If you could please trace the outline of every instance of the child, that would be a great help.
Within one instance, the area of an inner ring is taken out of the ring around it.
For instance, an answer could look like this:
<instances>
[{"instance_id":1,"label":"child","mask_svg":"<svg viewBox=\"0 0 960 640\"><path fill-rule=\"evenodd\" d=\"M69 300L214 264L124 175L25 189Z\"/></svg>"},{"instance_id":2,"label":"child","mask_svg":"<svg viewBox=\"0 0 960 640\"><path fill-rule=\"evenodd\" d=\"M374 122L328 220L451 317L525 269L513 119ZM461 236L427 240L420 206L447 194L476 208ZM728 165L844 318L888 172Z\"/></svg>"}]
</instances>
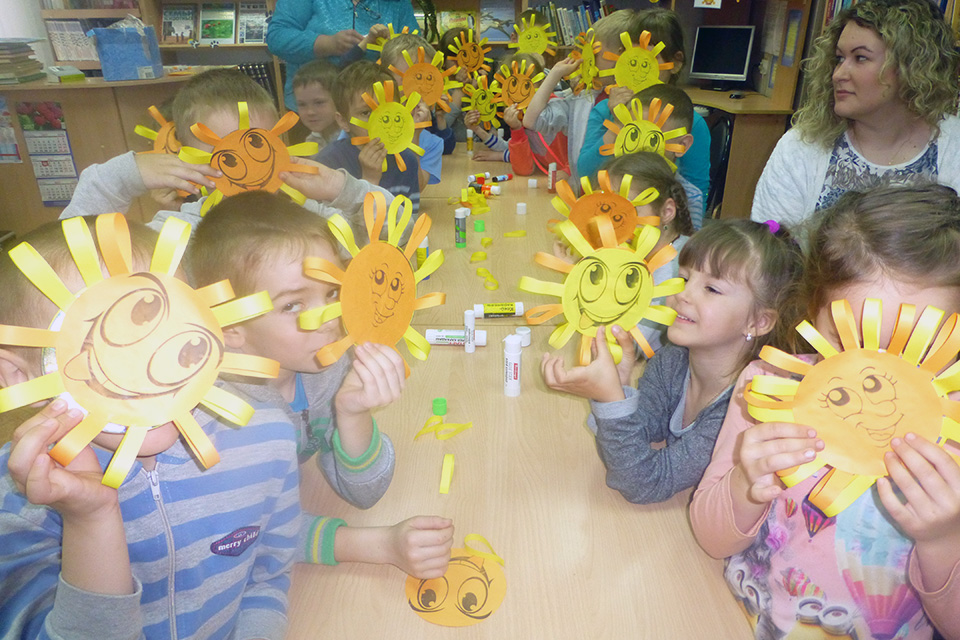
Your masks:
<instances>
[{"instance_id":1,"label":"child","mask_svg":"<svg viewBox=\"0 0 960 640\"><path fill-rule=\"evenodd\" d=\"M339 287L303 276L303 259L308 256L320 257L342 267L326 222L281 196L259 192L234 196L213 207L198 227L188 256L191 274L200 287L228 278L238 296L266 289L274 303L274 311L225 330L227 346L244 353L275 359L281 364L279 376L262 384L237 384L251 398L282 408L299 431L298 454L302 464L314 456L331 487L344 499L358 508L369 508L381 498L393 477L394 451L390 439L381 434L369 411L395 401L404 387L404 364L394 349L373 343L358 345L354 362L345 356L329 367L318 366L316 351L342 337L338 320L329 321L316 331L300 330L297 323L300 312L337 301ZM301 547L308 562L328 564L351 561L393 564L416 577L436 577L443 574L450 556L453 527L449 520L421 515L390 527L350 529L341 519L308 516L301 525Z\"/></svg>"},{"instance_id":2,"label":"child","mask_svg":"<svg viewBox=\"0 0 960 640\"><path fill-rule=\"evenodd\" d=\"M256 403L252 420L238 428L201 409L191 412L218 451L221 461L204 472L170 422L148 431L130 472L117 490L101 484L104 470L121 436L102 432L64 469L49 456L46 449L79 423L84 414L58 399L37 410L24 408L30 415L0 452L0 536L3 540L0 579L3 589L0 624L4 637L107 638L132 637L223 637L283 639L286 626L287 593L300 523L295 431L280 410ZM0 257L0 285L6 302L0 306L0 323L44 329L58 309L24 276L5 252ZM73 292L84 287L59 223L50 223L25 237ZM6 388L41 376L39 347L0 347L0 385ZM158 235L138 223L130 223L134 271L148 269ZM215 544L227 538L245 541L229 553L218 551ZM236 395L237 388L218 382Z\"/></svg>"},{"instance_id":3,"label":"child","mask_svg":"<svg viewBox=\"0 0 960 640\"><path fill-rule=\"evenodd\" d=\"M691 148L695 138L689 133L692 127L694 112L692 102L685 92L675 85L663 84L655 84L629 97L641 100L644 108L642 117L647 118L652 99L659 99L663 105L672 104L674 109L664 126L664 132L683 127L687 130L687 134L669 140L670 143L682 145L685 150L680 152L664 150L664 157L674 162ZM602 144L614 144L617 135L604 126L604 120L615 120L606 101L602 101L592 110L587 130L587 140L582 149L579 161L580 170L586 175L593 175L607 156L601 155L599 149ZM686 191L694 229L700 229L704 215L704 197L701 191L681 174L678 166L677 177ZM620 104L620 99L610 98L612 104Z\"/></svg>"},{"instance_id":4,"label":"child","mask_svg":"<svg viewBox=\"0 0 960 640\"><path fill-rule=\"evenodd\" d=\"M569 94L551 101L552 95L560 80L576 70L580 63L579 59L568 57L555 65L542 83L523 117L524 128L541 134L548 140L563 132L567 137L571 185L578 182L581 175L590 175L579 169L578 162L587 134L587 125L591 110L598 95L594 90L585 90L578 95ZM627 32L633 41L638 41L640 34L635 10L621 9L601 18L592 26L597 40L601 45L601 51L597 56L597 66L601 69L611 69L614 63L603 58L603 52L622 53L624 48L620 38L621 32ZM603 77L599 79L605 87L613 83L612 77Z\"/></svg>"},{"instance_id":5,"label":"child","mask_svg":"<svg viewBox=\"0 0 960 640\"><path fill-rule=\"evenodd\" d=\"M466 142L466 131L463 121L462 101L464 94L462 88L455 88L450 90L450 112L443 114L437 114L438 118L444 120L446 128L454 131L455 139L459 142ZM462 43L465 39L467 33L459 28L453 28L443 32L436 49L444 54L444 62L443 66L445 70L457 66L455 45L458 37ZM466 84L471 82L470 74L463 68L459 68L457 73L453 76L456 81Z\"/></svg>"},{"instance_id":6,"label":"child","mask_svg":"<svg viewBox=\"0 0 960 640\"><path fill-rule=\"evenodd\" d=\"M662 502L678 492L696 485L708 463L735 381L742 370L771 338L791 282L800 273L800 252L783 230L774 234L767 225L744 220L718 221L694 235L679 253L679 273L686 283L684 291L668 298L668 305L679 313L668 331L669 342L648 363L636 389L627 386L634 361L633 341L630 335L615 325L613 334L623 349L622 362L615 366L605 338L605 327L599 327L595 344L596 358L590 365L566 370L560 355L543 354L541 369L547 386L591 399L589 424L596 434L599 454L607 469L607 484L633 503ZM651 444L667 441L663 448L653 448Z\"/></svg>"},{"instance_id":7,"label":"child","mask_svg":"<svg viewBox=\"0 0 960 640\"><path fill-rule=\"evenodd\" d=\"M946 638L960 637L960 466L946 451L913 434L893 439L884 460L889 473L818 531L809 533L804 523L808 507L804 499L828 468L786 489L775 473L810 461L825 447L814 426L780 423L757 424L748 414L740 391L757 373L777 373L767 364L754 363L740 376L710 464L689 508L693 530L701 546L714 558L727 558L725 574L733 593L747 605L758 638L783 637L796 627L803 590L794 597L785 587L786 575L798 572L817 611L845 620L849 627L835 630L848 637L932 638L935 626ZM848 192L833 208L823 211L813 232L797 304L832 345L840 347L829 310L832 300L848 299L858 327L865 297L881 299L883 309L879 345L888 345L901 302L916 304L918 314L929 304L950 314L960 311L960 199L952 189L939 185L879 188L867 193ZM861 599L864 594L898 594L897 606L886 611L883 634L874 628L876 615ZM856 577L846 558L852 553L863 555L864 571ZM791 516L784 507L788 502L804 506Z\"/></svg>"},{"instance_id":8,"label":"child","mask_svg":"<svg viewBox=\"0 0 960 640\"><path fill-rule=\"evenodd\" d=\"M83 171L70 203L60 215L61 219L82 215L127 211L135 198L154 188L182 189L198 195L200 191L194 183L214 189L211 177L219 177L219 172L209 166L186 163L169 154L135 154L129 151L102 164L92 165ZM175 97L173 111L179 138L183 144L210 151L213 147L196 139L189 128L200 121L221 138L236 130L240 124L237 103L243 101L248 103L251 126L271 129L279 119L272 98L260 85L237 69L214 69L199 74L188 81ZM316 165L319 174L281 173L281 178L289 185L303 192L310 191L316 200L307 200L304 207L325 218L340 211L357 225L364 196L371 189L381 190L390 200L393 196L378 187L354 178L344 171L338 171L298 158L296 162ZM201 218L200 212L205 196L193 201L184 202L178 211L159 211L148 226L159 231L167 217L173 215L195 226Z\"/></svg>"},{"instance_id":9,"label":"child","mask_svg":"<svg viewBox=\"0 0 960 640\"><path fill-rule=\"evenodd\" d=\"M300 121L312 132L306 137L306 142L317 142L319 152L339 136L340 128L335 118L336 110L331 94L338 71L336 66L325 60L315 60L300 67L293 80L292 86Z\"/></svg>"}]
</instances>

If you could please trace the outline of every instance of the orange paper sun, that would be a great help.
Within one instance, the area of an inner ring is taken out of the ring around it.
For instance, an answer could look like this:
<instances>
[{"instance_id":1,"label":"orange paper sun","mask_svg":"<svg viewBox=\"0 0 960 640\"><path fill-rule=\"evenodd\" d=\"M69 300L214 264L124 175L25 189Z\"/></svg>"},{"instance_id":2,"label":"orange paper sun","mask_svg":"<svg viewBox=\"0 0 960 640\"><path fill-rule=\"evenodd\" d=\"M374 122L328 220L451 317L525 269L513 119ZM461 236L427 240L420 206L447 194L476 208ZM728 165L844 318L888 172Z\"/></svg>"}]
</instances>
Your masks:
<instances>
[{"instance_id":1,"label":"orange paper sun","mask_svg":"<svg viewBox=\"0 0 960 640\"><path fill-rule=\"evenodd\" d=\"M585 89L600 89L602 85L599 79L599 70L595 61L602 48L600 43L596 38L592 28L585 33L577 35L576 43L577 47L571 52L571 56L581 59L581 65L567 77L571 80L577 76L577 81L573 88L574 94L579 93Z\"/></svg>"},{"instance_id":2,"label":"orange paper sun","mask_svg":"<svg viewBox=\"0 0 960 640\"><path fill-rule=\"evenodd\" d=\"M228 280L197 290L175 277L191 228L177 218L166 219L155 248L149 271L132 272L131 242L125 218L120 214L104 214L96 218L97 245L84 218L70 218L61 223L67 244L85 286L74 294L33 246L23 242L9 252L10 258L30 281L60 309L47 330L0 325L0 344L43 348L42 377L0 389L0 413L58 396L86 412L86 417L52 448L49 455L66 467L101 431L125 434L103 476L103 484L117 488L125 478L149 430L172 421L204 468L219 462L218 453L190 412L199 404L236 424L245 425L255 411L245 401L213 385L220 372L261 377L276 377L278 369L276 361L225 351L222 328L265 313L273 307L265 291L236 300ZM109 275L104 276L101 259Z\"/></svg>"},{"instance_id":3,"label":"orange paper sun","mask_svg":"<svg viewBox=\"0 0 960 640\"><path fill-rule=\"evenodd\" d=\"M653 49L649 48L651 34L647 31L643 31L636 46L631 42L628 32L621 33L620 38L625 50L622 54L616 54L608 51L603 53L604 58L615 62L614 68L598 72L601 77L613 76L616 84L606 87L607 94L613 86L627 87L635 93L649 86L661 83L659 76L659 70L674 68L674 62L660 63L656 57L665 46L661 41Z\"/></svg>"},{"instance_id":4,"label":"orange paper sun","mask_svg":"<svg viewBox=\"0 0 960 640\"><path fill-rule=\"evenodd\" d=\"M500 126L497 104L500 100L501 87L496 80L488 85L488 76L478 76L476 87L468 84L463 87L464 95L462 101L465 111L478 110L480 117L480 121L486 130Z\"/></svg>"},{"instance_id":5,"label":"orange paper sun","mask_svg":"<svg viewBox=\"0 0 960 640\"><path fill-rule=\"evenodd\" d=\"M309 277L341 286L339 302L306 311L299 316L299 326L305 330L315 330L329 320L342 316L346 336L340 340L324 347L317 354L318 361L325 366L332 364L353 344L373 342L393 347L403 338L412 356L425 360L431 348L423 336L410 325L414 311L443 304L446 294L434 292L417 298L416 285L436 270L443 261L443 250L432 251L423 265L414 272L409 261L429 231L431 220L426 214L418 217L405 248L401 250L398 245L412 214L412 203L404 196L396 196L387 209L384 195L375 191L365 196L364 207L365 222L370 243L362 249L358 248L349 224L338 214L329 219L330 228L340 243L353 257L345 272L323 258L307 257L304 262L304 273ZM386 218L389 239L385 241L378 240Z\"/></svg>"},{"instance_id":6,"label":"orange paper sun","mask_svg":"<svg viewBox=\"0 0 960 640\"><path fill-rule=\"evenodd\" d=\"M150 106L148 111L152 118L160 125L159 129L155 131L142 125L136 125L134 130L136 134L153 141L153 150L145 153L166 153L176 155L182 146L176 136L175 123L171 121L167 121L155 106Z\"/></svg>"},{"instance_id":7,"label":"orange paper sun","mask_svg":"<svg viewBox=\"0 0 960 640\"><path fill-rule=\"evenodd\" d=\"M566 279L562 283L546 282L523 276L519 284L520 290L559 297L561 303L544 305L528 310L525 316L529 324L541 324L562 312L566 321L555 329L549 339L549 344L558 350L576 333L580 333L579 361L583 366L590 362L592 341L599 325L617 325L630 333L649 358L654 353L636 325L643 319L670 326L676 317L676 311L662 305L650 305L653 298L676 294L683 289L684 280L673 278L654 286L652 272L676 256L676 250L668 244L650 256L661 234L656 227L642 226L633 248L620 246L608 216L597 216L592 221L602 245L594 250L570 219L557 223L557 230L582 257L578 262L572 265L544 252L537 253L535 259L537 263L564 274ZM611 333L607 333L607 340L615 360L619 362L622 352Z\"/></svg>"},{"instance_id":8,"label":"orange paper sun","mask_svg":"<svg viewBox=\"0 0 960 640\"><path fill-rule=\"evenodd\" d=\"M558 44L556 40L556 32L550 30L551 24L535 25L536 15L531 15L529 19L521 18L520 25L514 24L514 29L517 33L517 42L510 42L507 47L516 49L521 53L529 53L555 55Z\"/></svg>"},{"instance_id":9,"label":"orange paper sun","mask_svg":"<svg viewBox=\"0 0 960 640\"><path fill-rule=\"evenodd\" d=\"M504 64L494 77L502 89L497 101L506 107L515 104L519 110L527 109L536 91L535 85L545 78L545 74L541 72L535 74L536 68L524 60L518 65L517 61L513 61L510 69Z\"/></svg>"},{"instance_id":10,"label":"orange paper sun","mask_svg":"<svg viewBox=\"0 0 960 640\"><path fill-rule=\"evenodd\" d=\"M279 174L284 171L307 173L318 173L317 167L292 163L291 156L311 156L318 152L317 143L307 142L287 147L279 136L294 126L300 118L293 112L287 112L271 130L250 127L249 111L246 102L238 102L239 128L222 139L203 123L195 123L190 130L201 141L214 147L211 153L187 146L182 147L179 153L180 160L196 164L209 164L222 173L222 177L213 179L216 188L204 202L201 209L203 215L224 197L250 191L263 190L274 193L280 189L300 205L306 201L305 195L281 181Z\"/></svg>"},{"instance_id":11,"label":"orange paper sun","mask_svg":"<svg viewBox=\"0 0 960 640\"><path fill-rule=\"evenodd\" d=\"M493 50L488 45L488 39L484 38L475 43L473 29L465 29L460 32L460 36L455 38L452 48L455 53L452 57L456 62L458 67L465 69L471 75L481 71L490 72L492 59L485 56Z\"/></svg>"},{"instance_id":12,"label":"orange paper sun","mask_svg":"<svg viewBox=\"0 0 960 640\"><path fill-rule=\"evenodd\" d=\"M799 380L768 376L755 376L745 391L749 413L759 421L800 423L814 427L826 446L811 462L778 473L786 486L796 485L827 465L831 467L811 492L808 500L830 518L846 508L887 472L883 458L893 438L902 438L910 431L942 446L947 439L960 443L960 403L948 399L947 394L960 389L960 363L955 362L960 346L960 315L954 313L940 326L944 311L927 306L915 324L916 306L902 303L890 342L885 349L879 345L882 301L868 298L864 303L861 323L862 339L848 300L835 300L830 307L842 348L839 352L806 320L796 329L824 358L815 365L766 345L760 352L761 359L798 376Z\"/></svg>"},{"instance_id":13,"label":"orange paper sun","mask_svg":"<svg viewBox=\"0 0 960 640\"><path fill-rule=\"evenodd\" d=\"M376 42L367 45L367 50L379 52L382 52L383 47L388 41L393 39L402 34L410 34L415 35L419 34L419 30L415 29L411 32L408 26L403 27L400 32L396 32L392 23L388 23L387 27L389 34L387 38L377 38Z\"/></svg>"},{"instance_id":14,"label":"orange paper sun","mask_svg":"<svg viewBox=\"0 0 960 640\"><path fill-rule=\"evenodd\" d=\"M668 104L661 110L662 103L658 97L651 100L647 117L643 115L643 105L639 99L632 98L629 109L621 103L614 108L614 114L621 124L615 123L609 120L604 120L604 126L617 136L613 144L602 145L599 152L603 155L613 155L617 157L642 151L654 152L664 156L671 168L676 172L676 165L664 155L666 150L680 155L686 150L682 144L669 142L689 133L683 127L664 132L663 129L674 109L673 105Z\"/></svg>"},{"instance_id":15,"label":"orange paper sun","mask_svg":"<svg viewBox=\"0 0 960 640\"><path fill-rule=\"evenodd\" d=\"M632 176L627 174L622 177L619 192L612 187L607 171L601 170L598 174L598 180L601 190L594 191L587 176L580 178L584 195L578 199L566 180L559 181L556 188L558 195L551 200L554 208L573 222L581 234L595 249L601 247L601 239L596 232L596 225L591 225L591 221L597 216L609 216L618 245L633 239L637 224L659 226L660 220L658 216L638 217L636 207L645 205L656 200L660 193L653 187L647 189L631 200L629 196Z\"/></svg>"},{"instance_id":16,"label":"orange paper sun","mask_svg":"<svg viewBox=\"0 0 960 640\"><path fill-rule=\"evenodd\" d=\"M415 92L410 93L405 101L395 100L394 81L376 82L373 87L376 100L367 93L362 94L363 101L373 110L366 122L353 117L349 122L368 131L368 135L351 138L351 142L357 146L365 144L376 137L382 141L388 154L392 154L401 172L406 170L406 164L401 155L402 151L409 149L422 156L425 151L413 142L415 129L429 127L429 122L414 122L412 112L420 102L420 95ZM387 171L387 158L382 163L382 170Z\"/></svg>"},{"instance_id":17,"label":"orange paper sun","mask_svg":"<svg viewBox=\"0 0 960 640\"><path fill-rule=\"evenodd\" d=\"M413 92L418 93L425 104L431 107L436 105L445 111L450 112L449 104L451 97L448 92L452 89L461 87L462 83L450 80L450 76L457 74L457 67L443 70L443 53L436 52L431 62L426 61L424 47L417 47L417 59L415 63L407 50L403 50L402 55L408 66L407 71L402 72L396 67L390 64L389 69L396 74L401 77L401 90L406 94Z\"/></svg>"}]
</instances>

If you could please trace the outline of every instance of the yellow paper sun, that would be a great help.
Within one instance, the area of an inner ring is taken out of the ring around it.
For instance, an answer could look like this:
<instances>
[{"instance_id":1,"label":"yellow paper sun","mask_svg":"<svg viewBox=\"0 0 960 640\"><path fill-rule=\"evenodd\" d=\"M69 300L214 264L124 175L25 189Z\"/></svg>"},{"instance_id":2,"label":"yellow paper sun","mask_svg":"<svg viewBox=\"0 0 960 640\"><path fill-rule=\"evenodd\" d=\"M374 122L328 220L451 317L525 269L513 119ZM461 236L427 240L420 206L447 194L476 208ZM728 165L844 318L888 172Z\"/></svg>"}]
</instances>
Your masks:
<instances>
[{"instance_id":1,"label":"yellow paper sun","mask_svg":"<svg viewBox=\"0 0 960 640\"><path fill-rule=\"evenodd\" d=\"M337 214L328 220L331 230L340 243L353 257L345 272L323 258L307 257L304 262L304 273L309 277L341 286L339 302L305 311L299 317L299 326L305 330L315 330L332 319L342 316L346 337L319 350L316 357L323 366L331 365L353 344L372 342L394 347L402 338L413 357L425 360L431 348L423 336L410 325L415 311L445 303L445 294L434 292L417 298L416 285L436 270L443 262L443 250L432 251L422 266L414 272L410 262L419 245L427 235L431 225L431 219L424 214L418 217L405 248L401 250L398 244L412 215L412 202L404 196L395 196L388 209L383 194L372 192L365 195L364 216L370 243L362 249L358 248L349 223ZM388 240L379 240L385 219L387 223Z\"/></svg>"},{"instance_id":2,"label":"yellow paper sun","mask_svg":"<svg viewBox=\"0 0 960 640\"><path fill-rule=\"evenodd\" d=\"M607 171L601 170L598 174L600 190L594 191L587 176L580 178L584 195L578 198L565 180L559 181L556 188L558 195L551 200L554 208L569 219L595 250L603 246L595 225L591 225L591 221L597 216L605 216L609 217L616 236L617 244L621 244L633 238L637 225L659 225L660 220L658 216L638 217L636 207L645 205L656 200L660 193L654 188L648 188L631 200L629 194L633 176L627 174L623 176L619 191L613 188Z\"/></svg>"},{"instance_id":3,"label":"yellow paper sun","mask_svg":"<svg viewBox=\"0 0 960 640\"><path fill-rule=\"evenodd\" d=\"M596 60L602 48L600 42L596 40L594 32L592 28L585 33L579 34L576 39L576 47L570 54L581 60L580 66L569 75L569 79L579 76L573 87L575 95L586 89L600 89L602 85L599 79L599 69L596 64Z\"/></svg>"},{"instance_id":4,"label":"yellow paper sun","mask_svg":"<svg viewBox=\"0 0 960 640\"><path fill-rule=\"evenodd\" d=\"M866 299L861 317L862 340L849 301L835 300L830 307L842 348L837 350L806 320L796 329L824 358L815 365L766 345L759 354L762 359L797 376L799 380L768 376L755 376L745 391L749 413L759 421L800 423L814 427L826 446L811 462L778 473L786 486L796 485L829 464L831 468L809 493L809 501L830 518L846 508L886 473L883 457L894 437L902 438L910 431L942 446L947 439L960 443L960 403L948 399L946 394L960 389L960 363L955 362L960 345L959 315L954 313L940 326L944 311L927 306L915 324L916 306L902 304L892 336L885 350L879 346L882 305L879 299Z\"/></svg>"},{"instance_id":5,"label":"yellow paper sun","mask_svg":"<svg viewBox=\"0 0 960 640\"><path fill-rule=\"evenodd\" d=\"M676 294L683 289L683 279L673 278L655 286L651 274L676 255L676 250L668 244L650 256L660 236L659 228L643 225L633 248L619 246L609 216L596 216L592 221L601 240L601 247L594 249L570 220L561 221L556 228L583 258L572 265L544 252L536 253L535 262L566 275L563 283L546 282L523 276L518 284L521 290L561 298L560 304L542 305L529 310L525 315L529 324L540 324L563 312L566 322L558 326L549 339L550 345L557 349L566 344L575 333L580 332L579 362L584 365L590 363L591 343L599 325L618 325L630 333L648 356L653 357L653 351L636 326L643 318L665 325L671 325L678 314L667 306L650 304L653 298ZM620 361L621 349L609 332L606 338L616 361Z\"/></svg>"},{"instance_id":6,"label":"yellow paper sun","mask_svg":"<svg viewBox=\"0 0 960 640\"><path fill-rule=\"evenodd\" d=\"M228 280L197 290L175 277L191 228L177 218L168 218L161 231L148 272L132 272L131 242L125 219L121 214L103 214L95 222L100 258L87 222L80 217L62 221L66 243L86 286L74 294L32 245L22 243L10 251L10 258L31 282L60 309L47 330L0 325L0 344L43 348L43 376L0 390L0 413L61 395L88 415L55 445L49 455L66 467L101 431L125 434L105 472L102 484L117 488L125 478L150 428L173 422L201 464L208 468L219 461L218 453L190 412L199 404L236 424L245 425L255 411L245 401L213 385L220 372L260 377L275 377L279 368L274 360L224 351L222 328L265 313L273 307L265 292L236 299ZM101 257L109 275L103 276Z\"/></svg>"},{"instance_id":7,"label":"yellow paper sun","mask_svg":"<svg viewBox=\"0 0 960 640\"><path fill-rule=\"evenodd\" d=\"M351 143L358 146L365 144L374 138L379 138L384 144L387 154L392 154L401 172L406 170L406 164L401 155L402 151L409 149L422 156L425 151L413 142L415 129L429 127L429 122L414 123L412 112L420 102L420 95L415 92L410 93L405 101L395 100L394 81L374 83L375 100L369 93L362 94L362 98L372 111L366 122L353 117L349 122L368 131L368 135L351 138ZM387 171L387 158L382 163L382 170Z\"/></svg>"},{"instance_id":8,"label":"yellow paper sun","mask_svg":"<svg viewBox=\"0 0 960 640\"><path fill-rule=\"evenodd\" d=\"M615 123L609 120L604 121L605 127L617 136L613 144L602 145L599 152L603 155L613 155L617 157L627 154L645 151L658 153L665 158L675 172L677 166L665 155L665 151L682 154L686 149L681 143L669 142L687 134L687 129L683 127L664 132L663 128L675 108L669 103L661 110L662 103L658 97L651 100L647 117L643 116L643 105L639 99L633 97L629 108L621 103L614 108L614 114L621 124Z\"/></svg>"},{"instance_id":9,"label":"yellow paper sun","mask_svg":"<svg viewBox=\"0 0 960 640\"><path fill-rule=\"evenodd\" d=\"M393 39L402 34L410 34L415 35L419 34L419 30L415 29L411 32L408 26L403 27L400 32L396 32L392 23L387 24L389 34L387 38L377 38L376 42L367 45L367 50L379 52L382 52L383 47L388 41Z\"/></svg>"},{"instance_id":10,"label":"yellow paper sun","mask_svg":"<svg viewBox=\"0 0 960 640\"><path fill-rule=\"evenodd\" d=\"M558 44L556 40L556 32L550 30L551 24L535 25L536 15L531 15L529 19L521 18L521 25L514 24L514 29L517 33L518 41L507 44L509 48L515 48L521 53L535 53L541 55L547 54L554 55Z\"/></svg>"},{"instance_id":11,"label":"yellow paper sun","mask_svg":"<svg viewBox=\"0 0 960 640\"><path fill-rule=\"evenodd\" d=\"M464 95L462 101L465 111L476 110L480 113L480 121L486 130L500 126L497 104L500 100L500 84L495 80L488 85L488 76L478 76L476 87L468 84L463 87Z\"/></svg>"},{"instance_id":12,"label":"yellow paper sun","mask_svg":"<svg viewBox=\"0 0 960 640\"><path fill-rule=\"evenodd\" d=\"M602 54L604 58L615 62L614 68L598 72L601 77L613 76L615 81L614 85L606 87L607 94L613 86L620 86L629 88L632 92L637 92L649 86L661 83L659 76L659 70L674 68L674 62L660 63L656 57L665 46L661 41L653 49L649 48L651 34L647 31L643 31L636 46L631 42L628 32L621 33L620 38L625 50L622 54L617 54L607 51Z\"/></svg>"},{"instance_id":13,"label":"yellow paper sun","mask_svg":"<svg viewBox=\"0 0 960 640\"><path fill-rule=\"evenodd\" d=\"M463 68L470 74L475 74L481 71L490 72L492 59L485 56L493 50L488 46L488 39L485 38L475 41L473 29L465 29L460 32L460 36L455 37L452 48L455 53L451 58L455 60L459 68Z\"/></svg>"},{"instance_id":14,"label":"yellow paper sun","mask_svg":"<svg viewBox=\"0 0 960 640\"><path fill-rule=\"evenodd\" d=\"M202 215L225 197L249 191L264 190L271 193L281 190L299 204L303 204L306 199L303 194L283 182L278 175L284 171L318 174L317 167L292 163L291 156L310 156L318 153L317 143L307 142L287 147L279 136L294 126L300 118L293 112L288 112L271 129L251 128L247 102L238 102L239 129L222 138L202 123L193 124L190 131L201 141L213 147L212 153L184 145L179 152L179 159L196 164L208 164L222 173L222 177L213 179L216 188L201 206Z\"/></svg>"},{"instance_id":15,"label":"yellow paper sun","mask_svg":"<svg viewBox=\"0 0 960 640\"><path fill-rule=\"evenodd\" d=\"M450 99L449 90L461 87L462 83L450 80L450 76L457 74L457 68L443 69L443 56L442 52L436 52L431 62L426 61L424 47L417 47L417 59L415 63L407 50L403 50L402 55L408 66L407 71L402 72L396 67L390 64L389 69L401 78L401 90L405 93L419 93L424 103L431 107L436 105L445 111L450 112Z\"/></svg>"},{"instance_id":16,"label":"yellow paper sun","mask_svg":"<svg viewBox=\"0 0 960 640\"><path fill-rule=\"evenodd\" d=\"M152 118L160 125L159 129L155 131L142 125L136 125L134 130L136 134L153 141L153 150L145 153L166 153L176 155L181 147L181 144L176 136L175 123L171 121L167 121L155 106L150 106L148 111Z\"/></svg>"},{"instance_id":17,"label":"yellow paper sun","mask_svg":"<svg viewBox=\"0 0 960 640\"><path fill-rule=\"evenodd\" d=\"M535 67L524 60L518 64L515 60L509 69L505 64L494 76L501 88L501 92L497 99L498 102L506 107L515 104L519 110L527 109L536 91L535 85L546 77L544 73L540 72L534 75Z\"/></svg>"}]
</instances>

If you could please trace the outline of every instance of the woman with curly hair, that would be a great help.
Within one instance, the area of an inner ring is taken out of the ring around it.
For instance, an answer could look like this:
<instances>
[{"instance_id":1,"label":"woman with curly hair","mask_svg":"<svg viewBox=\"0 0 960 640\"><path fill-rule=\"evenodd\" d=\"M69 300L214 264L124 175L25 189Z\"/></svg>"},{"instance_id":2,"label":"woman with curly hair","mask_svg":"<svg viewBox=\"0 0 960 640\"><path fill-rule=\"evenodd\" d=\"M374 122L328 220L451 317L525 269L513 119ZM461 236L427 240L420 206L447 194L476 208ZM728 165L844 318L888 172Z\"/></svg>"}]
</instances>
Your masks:
<instances>
[{"instance_id":1,"label":"woman with curly hair","mask_svg":"<svg viewBox=\"0 0 960 640\"><path fill-rule=\"evenodd\" d=\"M845 191L864 191L879 185L935 181L960 189L960 118L956 117L958 89L958 55L953 46L953 36L936 5L928 0L865 0L839 14L816 41L813 56L805 62L803 106L793 115L793 128L782 137L766 165L757 186L751 217L759 221L771 219L793 225L832 205Z\"/></svg>"}]
</instances>

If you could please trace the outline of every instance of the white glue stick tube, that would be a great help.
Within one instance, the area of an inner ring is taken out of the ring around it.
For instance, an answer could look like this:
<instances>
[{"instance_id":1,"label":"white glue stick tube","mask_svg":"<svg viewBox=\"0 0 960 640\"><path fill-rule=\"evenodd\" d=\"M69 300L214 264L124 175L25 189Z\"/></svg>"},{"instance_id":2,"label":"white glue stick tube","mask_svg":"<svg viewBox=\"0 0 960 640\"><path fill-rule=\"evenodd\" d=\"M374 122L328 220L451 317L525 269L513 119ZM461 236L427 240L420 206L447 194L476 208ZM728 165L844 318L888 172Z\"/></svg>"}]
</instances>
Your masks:
<instances>
[{"instance_id":1,"label":"white glue stick tube","mask_svg":"<svg viewBox=\"0 0 960 640\"><path fill-rule=\"evenodd\" d=\"M476 317L485 318L515 317L524 315L524 304L520 302L512 303L500 303L474 304L473 311Z\"/></svg>"},{"instance_id":2,"label":"white glue stick tube","mask_svg":"<svg viewBox=\"0 0 960 640\"><path fill-rule=\"evenodd\" d=\"M515 334L510 334L504 340L504 395L510 397L515 397L520 395L520 377L522 352L521 337Z\"/></svg>"},{"instance_id":3,"label":"white glue stick tube","mask_svg":"<svg viewBox=\"0 0 960 640\"><path fill-rule=\"evenodd\" d=\"M465 339L464 348L467 353L473 353L475 350L475 314L473 310L466 310L464 313L464 325Z\"/></svg>"},{"instance_id":4,"label":"white glue stick tube","mask_svg":"<svg viewBox=\"0 0 960 640\"><path fill-rule=\"evenodd\" d=\"M462 329L427 329L425 332L425 337L429 345L441 345L464 346L466 341L466 332ZM474 342L476 346L486 346L487 340L487 330L477 329L474 333Z\"/></svg>"}]
</instances>

